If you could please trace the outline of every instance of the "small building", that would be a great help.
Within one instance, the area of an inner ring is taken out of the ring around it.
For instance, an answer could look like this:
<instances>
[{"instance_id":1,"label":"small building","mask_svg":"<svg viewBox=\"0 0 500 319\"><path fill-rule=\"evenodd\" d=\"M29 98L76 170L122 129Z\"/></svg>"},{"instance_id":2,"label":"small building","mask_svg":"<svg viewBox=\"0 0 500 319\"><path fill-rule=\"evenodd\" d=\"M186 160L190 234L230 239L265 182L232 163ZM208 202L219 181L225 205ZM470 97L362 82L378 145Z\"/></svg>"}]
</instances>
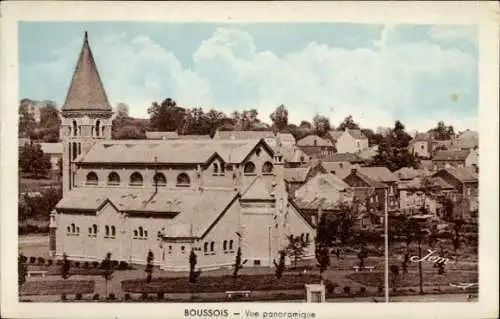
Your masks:
<instances>
[{"instance_id":1,"label":"small building","mask_svg":"<svg viewBox=\"0 0 500 319\"><path fill-rule=\"evenodd\" d=\"M321 158L328 155L335 153L335 148L331 141L327 139L322 138L317 135L308 135L302 139L297 142L297 146L301 148L301 150L308 155L314 158Z\"/></svg>"},{"instance_id":2,"label":"small building","mask_svg":"<svg viewBox=\"0 0 500 319\"><path fill-rule=\"evenodd\" d=\"M447 167L449 168L442 169L435 173L432 177L440 177L449 184L452 185L457 196L456 200L464 199L470 201L470 210L477 210L478 192L478 174L476 170L472 167Z\"/></svg>"},{"instance_id":3,"label":"small building","mask_svg":"<svg viewBox=\"0 0 500 319\"><path fill-rule=\"evenodd\" d=\"M466 150L444 150L436 152L436 153L432 159L434 168L436 171L444 168L451 167L478 167L478 155L477 151L470 149Z\"/></svg>"},{"instance_id":4,"label":"small building","mask_svg":"<svg viewBox=\"0 0 500 319\"><path fill-rule=\"evenodd\" d=\"M44 153L50 156L51 168L53 170L58 170L59 168L58 163L61 158L62 158L63 150L63 144L61 143L40 143L41 148Z\"/></svg>"},{"instance_id":5,"label":"small building","mask_svg":"<svg viewBox=\"0 0 500 319\"><path fill-rule=\"evenodd\" d=\"M367 137L358 129L347 129L347 128L343 131L329 131L328 136L335 146L338 153L356 153L369 148L369 141Z\"/></svg>"},{"instance_id":6,"label":"small building","mask_svg":"<svg viewBox=\"0 0 500 319\"><path fill-rule=\"evenodd\" d=\"M410 141L409 148L410 153L420 158L430 158L432 155L432 145L433 147L432 140L433 140L430 134L428 133L417 133L414 138Z\"/></svg>"},{"instance_id":7,"label":"small building","mask_svg":"<svg viewBox=\"0 0 500 319\"><path fill-rule=\"evenodd\" d=\"M450 196L454 189L455 188L440 177L417 177L411 180L403 180L398 182L399 202L401 212L410 215L418 214L422 213L422 209L424 209L435 216L437 216L442 205L440 203L440 199ZM425 182L430 182L433 189L431 193L427 193Z\"/></svg>"}]
</instances>

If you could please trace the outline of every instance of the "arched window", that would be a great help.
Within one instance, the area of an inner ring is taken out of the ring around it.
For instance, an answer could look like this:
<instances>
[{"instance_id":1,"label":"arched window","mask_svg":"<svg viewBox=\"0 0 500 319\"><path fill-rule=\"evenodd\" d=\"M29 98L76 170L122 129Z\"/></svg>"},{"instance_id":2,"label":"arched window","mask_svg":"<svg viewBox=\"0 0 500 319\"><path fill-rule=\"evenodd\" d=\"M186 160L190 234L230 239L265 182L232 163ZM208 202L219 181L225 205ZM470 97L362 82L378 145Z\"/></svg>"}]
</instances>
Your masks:
<instances>
[{"instance_id":1,"label":"arched window","mask_svg":"<svg viewBox=\"0 0 500 319\"><path fill-rule=\"evenodd\" d=\"M71 226L71 232L74 233L76 232L76 228L74 223L72 223Z\"/></svg>"},{"instance_id":2,"label":"arched window","mask_svg":"<svg viewBox=\"0 0 500 319\"><path fill-rule=\"evenodd\" d=\"M93 224L92 229L93 229L93 233L96 234L97 234L97 225L95 224Z\"/></svg>"},{"instance_id":3,"label":"arched window","mask_svg":"<svg viewBox=\"0 0 500 319\"><path fill-rule=\"evenodd\" d=\"M144 233L143 232L143 228L141 227L137 228L139 229L139 236L142 237L143 237Z\"/></svg>"},{"instance_id":4,"label":"arched window","mask_svg":"<svg viewBox=\"0 0 500 319\"><path fill-rule=\"evenodd\" d=\"M190 180L189 176L185 173L182 173L177 176L177 186L189 186L190 184Z\"/></svg>"},{"instance_id":5,"label":"arched window","mask_svg":"<svg viewBox=\"0 0 500 319\"><path fill-rule=\"evenodd\" d=\"M98 185L98 177L96 173L94 172L89 172L87 175L86 180L86 184L89 185Z\"/></svg>"},{"instance_id":6,"label":"arched window","mask_svg":"<svg viewBox=\"0 0 500 319\"><path fill-rule=\"evenodd\" d=\"M213 172L214 174L218 174L219 173L219 169L218 169L219 167L217 163L214 163L213 166Z\"/></svg>"},{"instance_id":7,"label":"arched window","mask_svg":"<svg viewBox=\"0 0 500 319\"><path fill-rule=\"evenodd\" d=\"M97 120L95 126L95 130L97 138L98 137L100 136L100 122L101 121Z\"/></svg>"},{"instance_id":8,"label":"arched window","mask_svg":"<svg viewBox=\"0 0 500 319\"><path fill-rule=\"evenodd\" d=\"M247 162L244 167L244 174L249 174L247 175L254 174L255 174L256 167L254 166L256 165L251 162Z\"/></svg>"},{"instance_id":9,"label":"arched window","mask_svg":"<svg viewBox=\"0 0 500 319\"><path fill-rule=\"evenodd\" d=\"M78 129L76 120L73 120L72 124L73 128L73 136L77 136L78 132Z\"/></svg>"},{"instance_id":10,"label":"arched window","mask_svg":"<svg viewBox=\"0 0 500 319\"><path fill-rule=\"evenodd\" d=\"M229 250L233 250L233 240L230 240L229 243Z\"/></svg>"},{"instance_id":11,"label":"arched window","mask_svg":"<svg viewBox=\"0 0 500 319\"><path fill-rule=\"evenodd\" d=\"M263 165L262 169L262 173L265 174L272 174L273 170L273 164L270 162L265 162Z\"/></svg>"},{"instance_id":12,"label":"arched window","mask_svg":"<svg viewBox=\"0 0 500 319\"><path fill-rule=\"evenodd\" d=\"M79 234L79 227L76 227L76 233Z\"/></svg>"},{"instance_id":13,"label":"arched window","mask_svg":"<svg viewBox=\"0 0 500 319\"><path fill-rule=\"evenodd\" d=\"M70 226L67 226L67 232L70 233L71 231L71 230Z\"/></svg>"},{"instance_id":14,"label":"arched window","mask_svg":"<svg viewBox=\"0 0 500 319\"><path fill-rule=\"evenodd\" d=\"M162 173L156 173L154 176L154 181L155 185L162 187L166 186L167 182L165 175Z\"/></svg>"},{"instance_id":15,"label":"arched window","mask_svg":"<svg viewBox=\"0 0 500 319\"><path fill-rule=\"evenodd\" d=\"M78 154L77 151L78 151L77 147L77 143L71 143L72 145L72 160L75 160Z\"/></svg>"},{"instance_id":16,"label":"arched window","mask_svg":"<svg viewBox=\"0 0 500 319\"><path fill-rule=\"evenodd\" d=\"M111 172L108 176L107 184L110 185L119 185L120 183L120 179L119 175L115 172Z\"/></svg>"},{"instance_id":17,"label":"arched window","mask_svg":"<svg viewBox=\"0 0 500 319\"><path fill-rule=\"evenodd\" d=\"M92 229L93 228L89 227L88 230L89 235L92 235L93 234Z\"/></svg>"},{"instance_id":18,"label":"arched window","mask_svg":"<svg viewBox=\"0 0 500 319\"><path fill-rule=\"evenodd\" d=\"M226 251L227 249L227 240L224 240L223 243L223 250Z\"/></svg>"},{"instance_id":19,"label":"arched window","mask_svg":"<svg viewBox=\"0 0 500 319\"><path fill-rule=\"evenodd\" d=\"M308 241L310 240L310 237L308 232L305 237L305 240Z\"/></svg>"},{"instance_id":20,"label":"arched window","mask_svg":"<svg viewBox=\"0 0 500 319\"><path fill-rule=\"evenodd\" d=\"M116 231L115 226L111 226L111 236L114 237L115 237L116 233Z\"/></svg>"},{"instance_id":21,"label":"arched window","mask_svg":"<svg viewBox=\"0 0 500 319\"><path fill-rule=\"evenodd\" d=\"M144 232L144 237L148 237L148 232L146 229Z\"/></svg>"},{"instance_id":22,"label":"arched window","mask_svg":"<svg viewBox=\"0 0 500 319\"><path fill-rule=\"evenodd\" d=\"M184 255L185 251L185 246L181 246L181 251Z\"/></svg>"},{"instance_id":23,"label":"arched window","mask_svg":"<svg viewBox=\"0 0 500 319\"><path fill-rule=\"evenodd\" d=\"M104 136L105 130L105 126L103 125L101 128L101 136L105 137Z\"/></svg>"},{"instance_id":24,"label":"arched window","mask_svg":"<svg viewBox=\"0 0 500 319\"><path fill-rule=\"evenodd\" d=\"M211 242L210 245L210 251L213 252L215 247L215 242Z\"/></svg>"},{"instance_id":25,"label":"arched window","mask_svg":"<svg viewBox=\"0 0 500 319\"><path fill-rule=\"evenodd\" d=\"M300 237L300 240L303 241L304 239L304 233L302 233Z\"/></svg>"},{"instance_id":26,"label":"arched window","mask_svg":"<svg viewBox=\"0 0 500 319\"><path fill-rule=\"evenodd\" d=\"M139 231L135 230L132 232L134 233L134 237L137 237L138 236L138 232Z\"/></svg>"},{"instance_id":27,"label":"arched window","mask_svg":"<svg viewBox=\"0 0 500 319\"><path fill-rule=\"evenodd\" d=\"M110 230L108 225L106 225L105 228L105 236L109 236L109 232Z\"/></svg>"},{"instance_id":28,"label":"arched window","mask_svg":"<svg viewBox=\"0 0 500 319\"><path fill-rule=\"evenodd\" d=\"M137 172L134 172L130 177L130 185L135 186L142 186L143 184L143 178L141 174Z\"/></svg>"},{"instance_id":29,"label":"arched window","mask_svg":"<svg viewBox=\"0 0 500 319\"><path fill-rule=\"evenodd\" d=\"M206 253L208 250L208 244L206 241L204 244L204 252Z\"/></svg>"}]
</instances>

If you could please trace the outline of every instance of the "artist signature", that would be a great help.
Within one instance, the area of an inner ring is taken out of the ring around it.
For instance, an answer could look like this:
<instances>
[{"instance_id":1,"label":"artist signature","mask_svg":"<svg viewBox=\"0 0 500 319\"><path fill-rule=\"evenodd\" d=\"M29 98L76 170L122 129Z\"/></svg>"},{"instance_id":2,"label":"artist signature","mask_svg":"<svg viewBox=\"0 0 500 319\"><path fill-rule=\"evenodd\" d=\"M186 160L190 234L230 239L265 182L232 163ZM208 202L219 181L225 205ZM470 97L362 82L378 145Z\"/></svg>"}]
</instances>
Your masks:
<instances>
[{"instance_id":1,"label":"artist signature","mask_svg":"<svg viewBox=\"0 0 500 319\"><path fill-rule=\"evenodd\" d=\"M440 263L446 264L455 263L455 261L448 258L442 257L443 256L433 255L435 251L428 249L428 254L420 258L420 260L418 256L414 256L410 257L410 261L415 262L424 262L422 261L432 262L438 264L442 264Z\"/></svg>"}]
</instances>

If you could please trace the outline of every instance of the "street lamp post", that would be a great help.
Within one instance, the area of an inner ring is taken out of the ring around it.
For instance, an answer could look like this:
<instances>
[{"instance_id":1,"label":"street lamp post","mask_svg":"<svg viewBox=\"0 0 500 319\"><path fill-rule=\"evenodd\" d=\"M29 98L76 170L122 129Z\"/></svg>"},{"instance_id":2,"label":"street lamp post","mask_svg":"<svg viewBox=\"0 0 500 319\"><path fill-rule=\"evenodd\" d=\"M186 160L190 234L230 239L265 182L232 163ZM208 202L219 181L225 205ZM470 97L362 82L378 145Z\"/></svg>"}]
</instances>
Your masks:
<instances>
[{"instance_id":1,"label":"street lamp post","mask_svg":"<svg viewBox=\"0 0 500 319\"><path fill-rule=\"evenodd\" d=\"M389 251L388 230L388 198L389 192L387 188L385 191L384 219L384 224L385 254L385 302L388 303L389 301Z\"/></svg>"}]
</instances>

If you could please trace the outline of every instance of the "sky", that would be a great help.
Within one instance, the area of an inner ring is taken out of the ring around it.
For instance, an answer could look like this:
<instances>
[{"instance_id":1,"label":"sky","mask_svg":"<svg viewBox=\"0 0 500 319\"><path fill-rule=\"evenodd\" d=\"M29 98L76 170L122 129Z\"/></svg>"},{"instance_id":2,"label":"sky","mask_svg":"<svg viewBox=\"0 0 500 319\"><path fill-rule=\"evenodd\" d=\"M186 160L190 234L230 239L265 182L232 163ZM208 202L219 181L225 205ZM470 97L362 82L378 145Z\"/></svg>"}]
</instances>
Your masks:
<instances>
[{"instance_id":1,"label":"sky","mask_svg":"<svg viewBox=\"0 0 500 319\"><path fill-rule=\"evenodd\" d=\"M289 110L289 122L298 124L303 120L311 121L315 114L327 116L335 127L349 114L364 128L372 128L393 126L395 120L400 120L410 130L426 131L442 120L460 130L477 129L478 111L478 65L477 28L473 26L433 25L381 25L350 23L258 23L250 24L220 23L84 22L19 22L20 99L53 100L59 105L63 104L83 41L84 31L88 31L90 45L102 80L112 107L121 102L130 105L130 116L148 117L147 109L152 103L170 97L183 107L215 108L230 114L233 110L258 109L260 120L270 123L269 115L281 103Z\"/></svg>"}]
</instances>

